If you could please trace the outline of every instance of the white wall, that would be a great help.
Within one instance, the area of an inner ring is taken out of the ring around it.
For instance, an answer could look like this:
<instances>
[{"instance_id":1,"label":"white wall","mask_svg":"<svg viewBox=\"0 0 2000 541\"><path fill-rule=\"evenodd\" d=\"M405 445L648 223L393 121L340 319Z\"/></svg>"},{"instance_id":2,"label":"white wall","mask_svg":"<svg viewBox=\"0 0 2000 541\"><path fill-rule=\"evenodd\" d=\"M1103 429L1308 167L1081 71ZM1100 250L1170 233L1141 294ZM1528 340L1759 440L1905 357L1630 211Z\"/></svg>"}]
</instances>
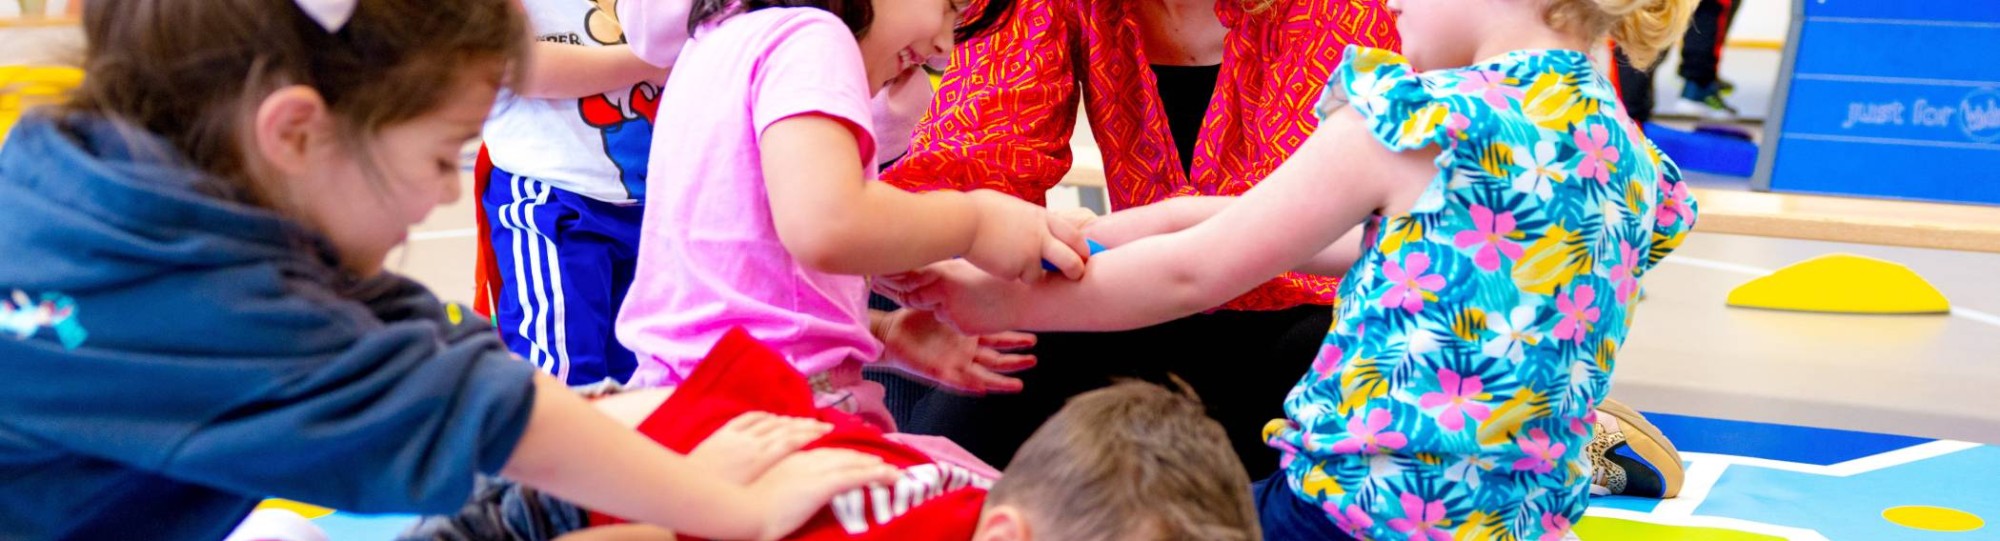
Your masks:
<instances>
[{"instance_id":1,"label":"white wall","mask_svg":"<svg viewBox=\"0 0 2000 541\"><path fill-rule=\"evenodd\" d=\"M1742 3L1735 26L1731 33L1731 37L1740 40L1781 40L1785 39L1789 29L1793 0L1735 0Z\"/></svg>"}]
</instances>

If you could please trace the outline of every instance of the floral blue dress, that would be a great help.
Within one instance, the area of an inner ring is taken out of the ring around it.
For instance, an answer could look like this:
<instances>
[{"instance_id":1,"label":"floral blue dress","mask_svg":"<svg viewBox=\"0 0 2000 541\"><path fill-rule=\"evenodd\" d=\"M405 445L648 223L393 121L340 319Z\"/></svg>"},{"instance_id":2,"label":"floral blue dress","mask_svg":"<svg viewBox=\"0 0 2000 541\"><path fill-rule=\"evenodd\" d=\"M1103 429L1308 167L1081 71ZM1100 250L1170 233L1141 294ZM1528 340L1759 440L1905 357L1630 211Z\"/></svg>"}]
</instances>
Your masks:
<instances>
[{"instance_id":1,"label":"floral blue dress","mask_svg":"<svg viewBox=\"0 0 2000 541\"><path fill-rule=\"evenodd\" d=\"M1365 540L1562 539L1587 506L1590 466L1583 451L1630 323L1642 276L1685 238L1696 210L1676 166L1656 149L1621 110L1612 87L1581 51L1515 51L1464 68L1418 73L1395 52L1353 47L1330 81L1319 111L1322 118L1350 105L1365 119L1376 139L1397 152L1436 146L1438 172L1409 215L1372 217L1366 226L1362 259L1342 283L1333 327L1313 367L1286 399L1287 418L1267 428L1266 439L1284 453L1286 478L1297 495L1324 508L1339 527Z\"/></svg>"}]
</instances>

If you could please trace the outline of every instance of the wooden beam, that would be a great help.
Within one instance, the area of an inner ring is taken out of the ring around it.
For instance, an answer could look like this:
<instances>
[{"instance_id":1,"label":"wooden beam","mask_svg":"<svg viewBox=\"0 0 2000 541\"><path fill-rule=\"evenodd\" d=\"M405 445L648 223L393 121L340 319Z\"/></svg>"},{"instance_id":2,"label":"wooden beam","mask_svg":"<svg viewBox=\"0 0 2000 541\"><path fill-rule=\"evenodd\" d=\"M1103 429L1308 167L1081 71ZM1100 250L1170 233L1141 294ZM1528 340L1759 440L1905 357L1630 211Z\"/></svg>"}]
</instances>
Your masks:
<instances>
[{"instance_id":1,"label":"wooden beam","mask_svg":"<svg viewBox=\"0 0 2000 541\"><path fill-rule=\"evenodd\" d=\"M1730 234L1952 250L2000 253L2000 207L1994 207L1726 190L1692 189L1700 209L1696 232Z\"/></svg>"}]
</instances>

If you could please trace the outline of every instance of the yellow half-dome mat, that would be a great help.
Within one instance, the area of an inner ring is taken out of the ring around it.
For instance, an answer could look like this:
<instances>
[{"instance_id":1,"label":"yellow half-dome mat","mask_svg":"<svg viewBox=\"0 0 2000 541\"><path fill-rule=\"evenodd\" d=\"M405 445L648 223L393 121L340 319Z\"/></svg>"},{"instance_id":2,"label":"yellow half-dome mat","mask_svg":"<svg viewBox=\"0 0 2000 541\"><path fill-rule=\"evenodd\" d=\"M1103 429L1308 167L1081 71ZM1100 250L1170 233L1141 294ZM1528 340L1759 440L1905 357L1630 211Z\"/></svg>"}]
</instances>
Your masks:
<instances>
[{"instance_id":1,"label":"yellow half-dome mat","mask_svg":"<svg viewBox=\"0 0 2000 541\"><path fill-rule=\"evenodd\" d=\"M1950 312L1950 303L1936 287L1907 267L1889 261L1848 254L1832 254L1811 259L1787 267L1739 286L1728 295L1728 306L1793 311L1856 314L1944 314Z\"/></svg>"},{"instance_id":2,"label":"yellow half-dome mat","mask_svg":"<svg viewBox=\"0 0 2000 541\"><path fill-rule=\"evenodd\" d=\"M257 509L280 509L293 512L308 519L315 519L332 514L334 510L290 500L271 498L258 504Z\"/></svg>"}]
</instances>

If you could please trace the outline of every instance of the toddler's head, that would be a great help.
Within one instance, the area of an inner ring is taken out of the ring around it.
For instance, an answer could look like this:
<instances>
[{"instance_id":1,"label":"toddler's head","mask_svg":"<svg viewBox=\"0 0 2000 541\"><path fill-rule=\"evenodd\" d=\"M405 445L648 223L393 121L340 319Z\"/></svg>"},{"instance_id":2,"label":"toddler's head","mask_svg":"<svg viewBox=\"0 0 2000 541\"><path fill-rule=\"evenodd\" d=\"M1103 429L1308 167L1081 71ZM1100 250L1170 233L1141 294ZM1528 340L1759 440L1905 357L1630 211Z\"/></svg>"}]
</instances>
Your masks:
<instances>
[{"instance_id":1,"label":"toddler's head","mask_svg":"<svg viewBox=\"0 0 2000 541\"><path fill-rule=\"evenodd\" d=\"M693 0L689 21L690 32L705 24L718 21L733 13L776 7L810 7L825 10L840 18L856 36L867 72L871 91L878 91L897 79L916 74L922 66L950 56L955 39L966 39L991 29L1007 15L1012 2L1000 1L986 3L974 10L973 0Z\"/></svg>"},{"instance_id":2,"label":"toddler's head","mask_svg":"<svg viewBox=\"0 0 2000 541\"><path fill-rule=\"evenodd\" d=\"M1153 384L1126 383L1076 396L1026 442L990 492L974 541L1095 541L1199 539L1209 541L1255 541L1262 536L1250 495L1249 482L1221 426L1206 416L1203 405L1190 394L1176 393Z\"/></svg>"},{"instance_id":3,"label":"toddler's head","mask_svg":"<svg viewBox=\"0 0 2000 541\"><path fill-rule=\"evenodd\" d=\"M1548 30L1566 37L1582 49L1601 45L1607 36L1617 42L1634 64L1649 67L1661 52L1678 41L1698 0L1386 0L1386 6L1397 15L1397 25L1403 41L1404 55L1419 69L1426 70L1464 66L1478 61L1482 42L1498 37L1517 36L1529 30Z\"/></svg>"},{"instance_id":4,"label":"toddler's head","mask_svg":"<svg viewBox=\"0 0 2000 541\"><path fill-rule=\"evenodd\" d=\"M85 78L65 112L114 118L163 138L191 164L217 178L216 195L278 211L323 234L348 272L365 276L379 271L386 256L433 207L457 198L461 150L480 128L509 63L523 57L525 25L511 0L345 0L302 2L325 7L317 18L294 0L121 0L88 2L85 9Z\"/></svg>"}]
</instances>

